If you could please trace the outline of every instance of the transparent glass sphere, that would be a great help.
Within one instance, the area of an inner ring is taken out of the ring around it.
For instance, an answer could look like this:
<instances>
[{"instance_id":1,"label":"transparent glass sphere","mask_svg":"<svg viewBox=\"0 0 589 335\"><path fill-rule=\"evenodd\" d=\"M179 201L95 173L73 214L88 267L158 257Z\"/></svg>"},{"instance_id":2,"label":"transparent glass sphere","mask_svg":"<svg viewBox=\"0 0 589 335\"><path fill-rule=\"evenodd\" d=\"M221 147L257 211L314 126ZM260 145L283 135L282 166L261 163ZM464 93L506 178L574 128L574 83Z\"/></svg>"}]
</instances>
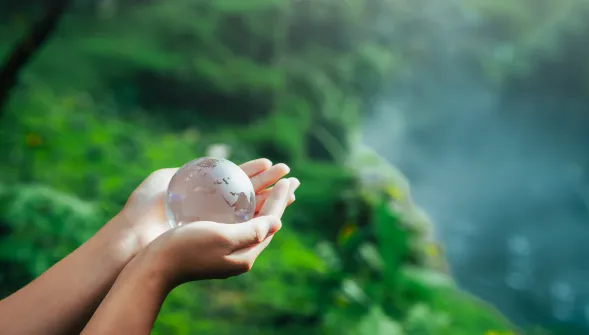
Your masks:
<instances>
[{"instance_id":1,"label":"transparent glass sphere","mask_svg":"<svg viewBox=\"0 0 589 335\"><path fill-rule=\"evenodd\" d=\"M205 157L194 160L181 167L172 178L169 184L165 200L166 214L173 228L187 223L199 221L211 221L223 223L239 223L247 221L253 218L256 206L255 192L249 178L241 168L229 160Z\"/></svg>"}]
</instances>

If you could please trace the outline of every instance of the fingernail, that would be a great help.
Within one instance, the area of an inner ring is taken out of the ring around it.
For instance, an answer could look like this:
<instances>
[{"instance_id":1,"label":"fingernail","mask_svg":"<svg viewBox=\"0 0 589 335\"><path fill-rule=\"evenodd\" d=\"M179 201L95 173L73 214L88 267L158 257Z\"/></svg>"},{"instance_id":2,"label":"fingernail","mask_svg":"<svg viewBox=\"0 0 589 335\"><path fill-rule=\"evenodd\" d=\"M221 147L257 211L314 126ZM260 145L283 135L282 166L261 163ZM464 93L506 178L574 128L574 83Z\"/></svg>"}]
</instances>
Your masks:
<instances>
[{"instance_id":1,"label":"fingernail","mask_svg":"<svg viewBox=\"0 0 589 335\"><path fill-rule=\"evenodd\" d=\"M279 165L285 168L286 172L286 173L290 173L290 167L284 163L279 163L277 164L276 165L276 166L280 166Z\"/></svg>"},{"instance_id":2,"label":"fingernail","mask_svg":"<svg viewBox=\"0 0 589 335\"><path fill-rule=\"evenodd\" d=\"M293 177L290 178L290 179L293 184L295 189L299 187L301 183L300 182L297 178Z\"/></svg>"},{"instance_id":3,"label":"fingernail","mask_svg":"<svg viewBox=\"0 0 589 335\"><path fill-rule=\"evenodd\" d=\"M293 193L297 190L301 183L300 182L297 178L290 178L291 186L291 190Z\"/></svg>"},{"instance_id":4,"label":"fingernail","mask_svg":"<svg viewBox=\"0 0 589 335\"><path fill-rule=\"evenodd\" d=\"M292 202L296 201L296 197L293 193L291 196L290 202Z\"/></svg>"}]
</instances>

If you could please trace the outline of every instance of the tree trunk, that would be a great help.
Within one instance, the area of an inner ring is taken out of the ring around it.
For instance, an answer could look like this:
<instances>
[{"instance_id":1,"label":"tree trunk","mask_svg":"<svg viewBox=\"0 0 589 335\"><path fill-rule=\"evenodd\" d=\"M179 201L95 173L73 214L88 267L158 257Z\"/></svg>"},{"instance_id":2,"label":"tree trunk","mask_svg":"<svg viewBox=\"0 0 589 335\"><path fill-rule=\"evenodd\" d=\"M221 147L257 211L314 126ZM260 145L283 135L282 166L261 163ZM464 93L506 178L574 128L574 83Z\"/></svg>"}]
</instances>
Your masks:
<instances>
[{"instance_id":1,"label":"tree trunk","mask_svg":"<svg viewBox=\"0 0 589 335\"><path fill-rule=\"evenodd\" d=\"M0 69L0 119L5 111L5 107L7 103L10 93L17 84L19 75L24 68L35 54L43 45L55 29L68 4L68 0L45 0L45 12L40 21L33 25L29 33L19 42L8 56Z\"/></svg>"}]
</instances>

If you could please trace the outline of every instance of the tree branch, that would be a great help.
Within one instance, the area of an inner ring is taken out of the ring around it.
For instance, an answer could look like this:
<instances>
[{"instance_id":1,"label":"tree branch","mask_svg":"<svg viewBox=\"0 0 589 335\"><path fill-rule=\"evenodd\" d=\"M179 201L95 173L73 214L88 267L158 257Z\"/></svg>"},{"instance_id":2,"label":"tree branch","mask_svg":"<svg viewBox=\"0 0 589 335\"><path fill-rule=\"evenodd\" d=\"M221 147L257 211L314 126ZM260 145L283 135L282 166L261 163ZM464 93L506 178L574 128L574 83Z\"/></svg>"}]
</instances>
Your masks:
<instances>
[{"instance_id":1,"label":"tree branch","mask_svg":"<svg viewBox=\"0 0 589 335\"><path fill-rule=\"evenodd\" d=\"M0 118L2 117L11 91L18 84L18 78L20 73L36 53L44 44L48 38L54 31L68 4L68 0L46 0L45 5L46 8L43 17L32 27L30 31L14 48L0 69Z\"/></svg>"}]
</instances>

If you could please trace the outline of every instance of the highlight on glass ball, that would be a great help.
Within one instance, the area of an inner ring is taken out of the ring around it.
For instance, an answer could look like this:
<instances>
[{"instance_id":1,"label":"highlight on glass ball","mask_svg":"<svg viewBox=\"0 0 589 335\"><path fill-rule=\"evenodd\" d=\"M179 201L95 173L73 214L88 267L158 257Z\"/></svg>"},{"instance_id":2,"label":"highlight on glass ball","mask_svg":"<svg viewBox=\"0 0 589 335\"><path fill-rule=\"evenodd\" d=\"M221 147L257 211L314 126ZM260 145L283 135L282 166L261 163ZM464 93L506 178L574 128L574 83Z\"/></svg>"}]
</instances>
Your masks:
<instances>
[{"instance_id":1,"label":"highlight on glass ball","mask_svg":"<svg viewBox=\"0 0 589 335\"><path fill-rule=\"evenodd\" d=\"M203 157L189 162L180 168L172 178L169 184L165 200L166 215L172 227L180 226L191 222L202 221L210 221L224 223L241 223L252 219L255 213L256 201L254 188L249 178L241 168L229 160L218 158Z\"/></svg>"}]
</instances>

